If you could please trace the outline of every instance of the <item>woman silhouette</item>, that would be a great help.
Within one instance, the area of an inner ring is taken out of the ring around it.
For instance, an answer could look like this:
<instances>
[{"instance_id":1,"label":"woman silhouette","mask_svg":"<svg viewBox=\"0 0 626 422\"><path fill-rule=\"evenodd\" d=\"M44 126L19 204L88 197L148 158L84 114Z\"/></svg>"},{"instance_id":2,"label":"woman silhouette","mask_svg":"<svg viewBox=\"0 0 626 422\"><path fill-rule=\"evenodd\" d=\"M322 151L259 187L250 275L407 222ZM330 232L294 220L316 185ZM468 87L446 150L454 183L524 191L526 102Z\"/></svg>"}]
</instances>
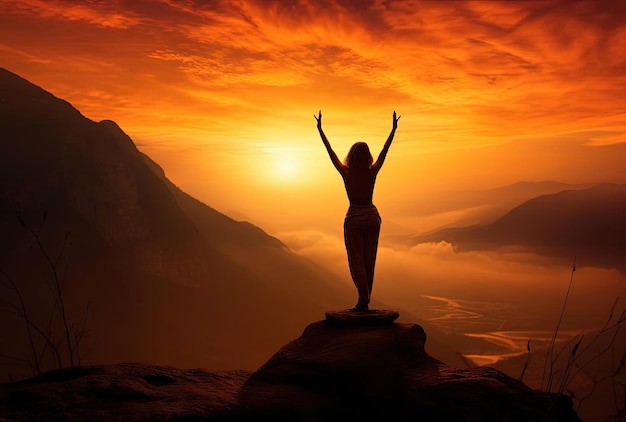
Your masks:
<instances>
[{"instance_id":1,"label":"woman silhouette","mask_svg":"<svg viewBox=\"0 0 626 422\"><path fill-rule=\"evenodd\" d=\"M381 220L377 209L372 202L374 187L377 175L383 164L397 128L397 123L401 116L396 117L396 111L393 112L392 129L375 163L367 144L363 142L357 142L351 148L343 163L338 159L322 129L322 115L321 110L318 115L313 117L317 120L317 128L332 162L342 177L350 204L344 222L344 237L351 276L358 292L358 301L352 311L368 311L373 282L376 256Z\"/></svg>"}]
</instances>

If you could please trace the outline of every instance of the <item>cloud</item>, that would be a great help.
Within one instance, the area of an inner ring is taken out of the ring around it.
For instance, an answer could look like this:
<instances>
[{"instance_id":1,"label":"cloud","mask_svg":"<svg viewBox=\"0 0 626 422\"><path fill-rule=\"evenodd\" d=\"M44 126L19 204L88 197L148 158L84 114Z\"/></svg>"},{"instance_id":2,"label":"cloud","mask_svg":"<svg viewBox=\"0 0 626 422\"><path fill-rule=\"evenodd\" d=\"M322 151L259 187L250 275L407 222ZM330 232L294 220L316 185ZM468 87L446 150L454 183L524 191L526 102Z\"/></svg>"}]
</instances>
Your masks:
<instances>
[{"instance_id":1,"label":"cloud","mask_svg":"<svg viewBox=\"0 0 626 422\"><path fill-rule=\"evenodd\" d=\"M140 15L126 8L123 1L102 1L80 2L61 0L28 0L12 1L10 0L4 3L4 10L9 10L13 13L18 12L33 14L45 18L51 18L70 21L82 21L99 26L109 28L116 28L125 29L145 22Z\"/></svg>"},{"instance_id":2,"label":"cloud","mask_svg":"<svg viewBox=\"0 0 626 422\"><path fill-rule=\"evenodd\" d=\"M450 126L459 130L452 144L459 146L499 142L508 136L522 136L540 127L544 133L561 134L565 127L581 129L596 128L608 120L614 130L624 125L624 100L616 87L626 84L625 31L623 7L615 2L598 5L593 2L578 2L570 7L560 2L519 2L325 1L207 2L189 1L131 1L79 2L28 0L3 4L8 16L39 21L43 25L37 34L53 21L67 23L67 31L79 31L88 44L70 42L56 47L69 50L54 57L55 63L68 53L77 56L107 51L107 43L115 43L105 58L125 72L155 66L155 85L162 89L178 76L180 89L172 100L182 106L189 93L197 98L219 97L225 106L236 104L240 106L271 97L286 103L319 98L340 108L360 107L377 113L383 108L402 106L406 116L414 116L415 121L404 120L406 130L426 130L433 145L449 138ZM53 43L61 33L54 29L44 43ZM33 57L42 57L25 49L6 44ZM80 22L105 32L91 32L89 26L69 27ZM612 138L604 138L603 143L614 142Z\"/></svg>"},{"instance_id":3,"label":"cloud","mask_svg":"<svg viewBox=\"0 0 626 422\"><path fill-rule=\"evenodd\" d=\"M499 2L369 1L221 1L127 0L86 2L26 0L1 2L0 59L7 67L71 103L92 120L114 119L165 167L175 182L213 206L238 209L252 216L264 211L263 224L284 231L283 221L272 217L272 204L251 204L248 197L261 198L260 192L280 196L276 182L265 191L258 186L271 179L254 174L269 166L254 163L266 159L259 147L293 147L306 156L307 185L282 197L287 207L330 208L326 194L333 182L323 149L311 151L319 145L311 114L323 107L327 134L341 156L355 140L364 140L378 150L389 132L391 112L395 109L403 116L387 164L377 183L380 205L389 204L389 223L401 213L408 231L422 230L413 224L427 189L471 189L492 187L522 180L559 180L575 183L623 180L623 154L619 154L626 130L626 28L623 2ZM327 228L330 223L316 221L316 229ZM232 185L228 194L222 179Z\"/></svg>"},{"instance_id":4,"label":"cloud","mask_svg":"<svg viewBox=\"0 0 626 422\"><path fill-rule=\"evenodd\" d=\"M624 277L615 271L580 267L573 275L570 266L534 254L481 252L456 253L451 245L446 243L422 244L406 251L386 241L387 246L379 246L373 294L373 298L390 307L407 311L438 331L451 334L451 346L479 364L491 365L503 359L525 355L528 340L532 339L532 352L536 353L549 343L562 308L570 277L574 276L558 338L563 343L581 332L589 333L602 327L616 299L621 298L617 305L616 316L623 309L626 292L624 288ZM293 249L339 275L351 286L343 241L337 237L314 231L281 233L279 237Z\"/></svg>"},{"instance_id":5,"label":"cloud","mask_svg":"<svg viewBox=\"0 0 626 422\"><path fill-rule=\"evenodd\" d=\"M4 51L10 53L11 55L15 55L23 57L30 62L48 64L52 62L50 60L38 57L5 45L0 44L0 51Z\"/></svg>"},{"instance_id":6,"label":"cloud","mask_svg":"<svg viewBox=\"0 0 626 422\"><path fill-rule=\"evenodd\" d=\"M549 258L527 253L499 253L486 251L457 253L452 245L444 242L418 245L408 250L387 241L385 246L379 245L377 260L374 293L375 298L390 305L410 310L429 319L441 316L442 309L448 309L444 314L461 309L466 316L473 312L475 328L480 325L483 333L487 327L491 331L502 331L502 322L506 315L500 307L515 308L516 318L526 325L526 329L535 329L558 315L571 274L571 264L563 263ZM576 272L568 308L570 315L586 315L589 328L602 323L616 297L624 295L624 277L615 271L585 267L580 267ZM278 233L278 237L294 251L315 261L344 278L347 284L351 284L343 239L323 232L309 230ZM432 306L432 302L424 301L429 297L445 298L447 305ZM532 309L527 319L519 320L523 308Z\"/></svg>"}]
</instances>

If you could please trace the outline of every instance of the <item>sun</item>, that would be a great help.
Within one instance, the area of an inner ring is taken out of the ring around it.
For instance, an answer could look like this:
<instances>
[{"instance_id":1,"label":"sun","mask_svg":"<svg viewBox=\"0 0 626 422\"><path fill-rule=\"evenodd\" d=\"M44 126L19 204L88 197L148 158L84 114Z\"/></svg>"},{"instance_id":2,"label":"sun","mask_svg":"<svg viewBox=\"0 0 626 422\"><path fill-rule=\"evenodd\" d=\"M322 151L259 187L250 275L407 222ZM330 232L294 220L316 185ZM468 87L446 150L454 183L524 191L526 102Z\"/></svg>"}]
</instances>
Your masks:
<instances>
[{"instance_id":1,"label":"sun","mask_svg":"<svg viewBox=\"0 0 626 422\"><path fill-rule=\"evenodd\" d=\"M303 176L302 165L303 160L301 155L296 149L287 147L273 147L267 151L268 157L266 170L266 174L273 184L286 185L300 182Z\"/></svg>"},{"instance_id":2,"label":"sun","mask_svg":"<svg viewBox=\"0 0 626 422\"><path fill-rule=\"evenodd\" d=\"M285 180L292 180L298 176L298 169L296 161L292 155L283 155L278 157L277 157L275 165L275 173L277 178Z\"/></svg>"}]
</instances>

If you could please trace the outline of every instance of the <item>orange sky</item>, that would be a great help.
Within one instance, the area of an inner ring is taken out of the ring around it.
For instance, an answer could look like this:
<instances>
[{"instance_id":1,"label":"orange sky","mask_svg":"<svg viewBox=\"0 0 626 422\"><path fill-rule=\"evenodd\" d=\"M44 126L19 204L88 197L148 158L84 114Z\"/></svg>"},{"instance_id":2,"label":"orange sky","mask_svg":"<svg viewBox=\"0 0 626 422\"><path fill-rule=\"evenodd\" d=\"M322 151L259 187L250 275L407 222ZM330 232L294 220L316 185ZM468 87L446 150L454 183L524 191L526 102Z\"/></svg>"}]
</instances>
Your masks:
<instances>
[{"instance_id":1,"label":"orange sky","mask_svg":"<svg viewBox=\"0 0 626 422\"><path fill-rule=\"evenodd\" d=\"M237 1L151 0L0 0L0 65L68 101L92 120L114 119L140 148L163 167L168 177L181 188L211 206L235 218L250 220L289 245L293 250L311 258L350 282L342 236L343 216L348 205L342 183L320 142L312 114L322 108L325 132L341 158L354 141L367 141L376 155L390 132L393 109L402 115L396 137L377 182L375 200L383 219L377 266L375 298L429 320L448 321L451 330L513 343L510 353L524 352L529 330L538 330L538 337L557 319L571 268L531 254L505 256L489 252L455 253L449 244L418 245L410 249L392 242L393 235L411 235L463 217L466 209L443 210L428 216L425 205L438 191L493 188L523 180L586 183L626 181L626 1L509 1L275 0ZM581 267L577 270L563 333L600 326L616 296L624 296L624 276L615 271ZM515 310L519 334L502 331L513 319L501 309ZM483 324L472 329L467 321ZM474 318L478 308L484 317Z\"/></svg>"},{"instance_id":2,"label":"orange sky","mask_svg":"<svg viewBox=\"0 0 626 422\"><path fill-rule=\"evenodd\" d=\"M626 3L619 1L466 1L236 1L114 0L108 1L0 0L0 64L68 101L93 120L114 119L177 185L215 208L237 218L247 218L273 233L299 228L340 229L346 201L342 185L319 140L312 114L322 108L326 133L341 157L355 140L367 141L376 155L390 131L393 109L402 115L396 138L378 182L375 200L389 223L419 206L419 198L428 189L490 188L522 180L556 180L566 182L626 181L624 159L611 153L614 144L626 142Z\"/></svg>"}]
</instances>

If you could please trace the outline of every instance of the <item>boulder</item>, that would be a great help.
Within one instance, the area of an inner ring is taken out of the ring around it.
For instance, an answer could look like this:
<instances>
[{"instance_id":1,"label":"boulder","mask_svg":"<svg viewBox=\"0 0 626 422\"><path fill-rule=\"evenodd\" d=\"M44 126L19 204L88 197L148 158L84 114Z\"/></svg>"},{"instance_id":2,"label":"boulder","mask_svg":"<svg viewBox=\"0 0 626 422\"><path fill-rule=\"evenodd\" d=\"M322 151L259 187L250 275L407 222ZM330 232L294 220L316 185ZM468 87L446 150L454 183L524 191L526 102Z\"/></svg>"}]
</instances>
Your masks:
<instances>
[{"instance_id":1,"label":"boulder","mask_svg":"<svg viewBox=\"0 0 626 422\"><path fill-rule=\"evenodd\" d=\"M424 350L426 335L421 326L414 324L340 324L326 320L308 325L301 336L283 347L244 383L238 398L240 417L267 417L277 420L336 420L341 417L350 420L491 421L579 421L569 398L535 391L518 381L495 369L487 367L467 368L454 368L428 355Z\"/></svg>"},{"instance_id":2,"label":"boulder","mask_svg":"<svg viewBox=\"0 0 626 422\"><path fill-rule=\"evenodd\" d=\"M348 321L320 321L309 325L300 337L285 345L256 372L189 369L133 363L70 368L48 372L30 379L0 385L0 420L39 421L87 420L92 421L188 421L192 420L237 421L277 420L282 421L372 420L415 421L579 421L568 397L534 391L492 367L454 368L428 355L424 349L426 334L420 325L372 322L365 314Z\"/></svg>"}]
</instances>

